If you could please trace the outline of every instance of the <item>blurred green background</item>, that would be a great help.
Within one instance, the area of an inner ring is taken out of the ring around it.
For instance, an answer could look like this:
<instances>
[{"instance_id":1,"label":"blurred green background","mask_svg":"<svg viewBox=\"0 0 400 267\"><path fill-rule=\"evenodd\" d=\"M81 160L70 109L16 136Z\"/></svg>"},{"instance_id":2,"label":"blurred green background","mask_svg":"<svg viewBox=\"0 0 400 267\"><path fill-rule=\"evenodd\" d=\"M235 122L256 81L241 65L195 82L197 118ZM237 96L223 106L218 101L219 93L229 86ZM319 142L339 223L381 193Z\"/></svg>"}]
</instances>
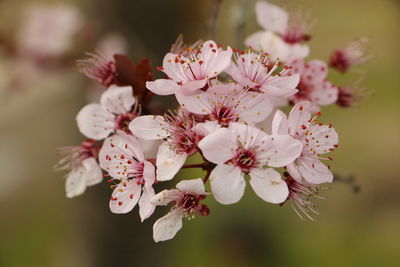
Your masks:
<instances>
[{"instance_id":1,"label":"blurred green background","mask_svg":"<svg viewBox=\"0 0 400 267\"><path fill-rule=\"evenodd\" d=\"M328 59L330 52L359 37L366 36L370 38L373 58L358 71L344 77L332 71L332 78L338 84L345 84L358 75L366 75L362 85L373 93L357 107L350 109L331 107L324 109L322 120L333 123L340 136L340 147L334 154L333 171L342 175L355 175L362 192L354 194L349 185L335 182L325 194L328 200L318 201L321 216L314 222L300 220L288 204L282 207L270 205L257 198L250 188L240 203L225 207L208 198L211 215L184 222L184 227L172 241L156 244L152 240L152 225L157 218L168 211L161 209L141 225L137 210L125 215L113 215L108 208L110 190L106 183L88 189L84 195L71 200L65 197L63 174L53 172L52 166L59 160L55 150L61 146L78 144L82 139L75 124L75 115L86 102L86 79L74 70L72 62L50 74L44 74L21 90L11 90L1 83L0 120L0 210L0 267L39 266L43 267L118 266L323 266L400 266L400 118L400 77L398 73L400 24L400 0L361 0L345 1L298 0L282 2L274 1L292 7L301 6L310 10L317 21L312 29L311 58ZM64 2L76 5L85 19L95 26L98 36L110 32L117 32L128 38L129 54L135 61L146 56L153 60L154 67L161 65L162 58L179 33L184 33L188 42L207 38L206 28L210 4L209 0L117 0L78 0ZM240 39L259 29L255 21L254 8L255 1L223 0L217 26L217 41L225 45L241 46ZM24 18L22 12L25 7L39 3L51 5L60 1L26 1L1 0L0 5L0 32L14 32ZM1 52L0 72L2 79L6 79L11 61ZM76 52L81 58L87 47L95 47L94 41L89 40L85 47ZM185 171L180 177L195 178L201 174ZM246 21L238 31L241 20Z\"/></svg>"}]
</instances>

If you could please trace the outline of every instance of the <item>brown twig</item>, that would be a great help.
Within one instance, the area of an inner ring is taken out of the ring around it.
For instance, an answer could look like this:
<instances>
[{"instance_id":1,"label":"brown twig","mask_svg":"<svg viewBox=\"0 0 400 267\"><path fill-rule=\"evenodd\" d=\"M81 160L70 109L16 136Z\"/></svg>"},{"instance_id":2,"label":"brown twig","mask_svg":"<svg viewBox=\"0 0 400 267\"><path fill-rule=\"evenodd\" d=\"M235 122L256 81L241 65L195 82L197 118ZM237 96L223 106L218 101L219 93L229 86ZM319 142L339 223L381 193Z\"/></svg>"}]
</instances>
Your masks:
<instances>
[{"instance_id":1,"label":"brown twig","mask_svg":"<svg viewBox=\"0 0 400 267\"><path fill-rule=\"evenodd\" d=\"M203 180L204 185L208 180L210 176L212 170L210 169L208 169L206 175Z\"/></svg>"},{"instance_id":2,"label":"brown twig","mask_svg":"<svg viewBox=\"0 0 400 267\"><path fill-rule=\"evenodd\" d=\"M182 166L182 168L200 168L204 169L208 167L209 164L205 162L204 163L196 164L187 164Z\"/></svg>"},{"instance_id":3,"label":"brown twig","mask_svg":"<svg viewBox=\"0 0 400 267\"><path fill-rule=\"evenodd\" d=\"M353 192L354 193L356 194L360 192L361 188L361 187L357 182L355 176L351 175L347 176L343 176L336 174L334 174L334 182L340 182L346 184L350 186Z\"/></svg>"}]
</instances>

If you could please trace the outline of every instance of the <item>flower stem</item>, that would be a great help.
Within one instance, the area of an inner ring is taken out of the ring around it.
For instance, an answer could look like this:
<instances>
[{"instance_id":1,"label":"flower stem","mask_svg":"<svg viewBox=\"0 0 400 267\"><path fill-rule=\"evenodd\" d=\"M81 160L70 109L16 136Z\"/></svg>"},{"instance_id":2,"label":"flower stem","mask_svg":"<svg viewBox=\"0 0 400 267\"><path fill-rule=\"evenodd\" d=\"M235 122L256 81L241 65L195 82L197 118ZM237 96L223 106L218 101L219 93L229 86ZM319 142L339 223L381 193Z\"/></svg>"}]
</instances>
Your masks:
<instances>
[{"instance_id":1,"label":"flower stem","mask_svg":"<svg viewBox=\"0 0 400 267\"><path fill-rule=\"evenodd\" d=\"M204 185L208 180L210 176L211 172L211 169L208 169L206 175L203 180Z\"/></svg>"}]
</instances>

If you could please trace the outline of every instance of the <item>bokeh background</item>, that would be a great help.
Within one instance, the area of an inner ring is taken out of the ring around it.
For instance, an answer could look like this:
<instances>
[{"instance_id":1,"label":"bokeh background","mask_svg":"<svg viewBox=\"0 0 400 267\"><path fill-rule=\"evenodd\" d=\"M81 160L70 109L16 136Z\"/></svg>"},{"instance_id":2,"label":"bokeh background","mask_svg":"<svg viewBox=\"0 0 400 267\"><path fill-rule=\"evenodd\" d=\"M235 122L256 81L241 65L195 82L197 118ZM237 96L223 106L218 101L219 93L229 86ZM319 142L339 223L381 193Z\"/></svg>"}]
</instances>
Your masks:
<instances>
[{"instance_id":1,"label":"bokeh background","mask_svg":"<svg viewBox=\"0 0 400 267\"><path fill-rule=\"evenodd\" d=\"M162 57L180 32L188 42L208 38L207 24L210 7L210 0L125 0L27 1L1 0L0 5L0 169L0 267L45 267L172 266L400 266L400 103L400 77L398 73L400 24L400 0L347 0L325 1L318 0L272 1L292 7L301 6L310 10L317 23L312 27L311 58L328 59L330 52L359 37L369 36L373 59L345 77L333 71L331 76L337 84L347 84L355 77L364 76L362 86L372 93L354 109L325 108L322 119L326 122L332 122L340 135L340 147L334 154L333 170L345 177L353 174L361 190L357 195L348 183L336 182L324 194L328 200L318 201L320 213L317 222L301 221L288 205L281 207L267 204L258 198L250 189L240 203L229 206L222 206L209 199L211 215L184 222L184 227L172 241L156 244L152 240L152 223L168 210L161 209L150 219L140 224L137 210L125 215L113 215L108 208L110 189L106 183L88 189L84 195L71 200L65 197L63 173L53 172L53 166L59 159L55 150L61 146L78 144L82 139L75 124L75 116L81 107L95 97L99 91L74 69L74 60L95 49L103 37L119 34L119 48L123 49L124 37L128 55L135 60L148 56L153 62L154 67L161 65ZM61 3L72 5L78 10L85 25L73 47L59 59L39 64L26 63L24 55L15 56L12 46L27 19L26 9L36 5L53 6ZM241 47L243 38L259 29L254 16L254 1L223 0L216 28L216 38L219 43ZM184 170L181 177L194 178L200 174Z\"/></svg>"}]
</instances>

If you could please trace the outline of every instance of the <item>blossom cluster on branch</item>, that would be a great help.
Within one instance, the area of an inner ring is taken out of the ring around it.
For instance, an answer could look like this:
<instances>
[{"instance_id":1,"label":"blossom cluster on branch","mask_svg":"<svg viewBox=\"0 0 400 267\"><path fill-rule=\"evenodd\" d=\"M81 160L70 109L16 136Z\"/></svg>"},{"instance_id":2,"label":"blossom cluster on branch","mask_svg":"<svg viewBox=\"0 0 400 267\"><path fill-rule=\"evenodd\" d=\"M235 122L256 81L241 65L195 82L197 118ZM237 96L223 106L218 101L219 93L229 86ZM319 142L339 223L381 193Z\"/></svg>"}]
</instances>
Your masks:
<instances>
[{"instance_id":1,"label":"blossom cluster on branch","mask_svg":"<svg viewBox=\"0 0 400 267\"><path fill-rule=\"evenodd\" d=\"M78 146L61 150L67 156L58 164L60 169L69 170L66 182L67 197L72 197L82 194L87 187L101 182L105 176L113 189L109 204L111 211L115 213L128 213L138 204L141 221L150 217L158 205L171 205L171 211L155 222L153 228L153 237L156 242L172 239L182 226L182 219L208 215L210 210L203 200L212 197L218 202L225 205L236 203L242 198L247 182L258 197L269 203L282 205L289 202L300 217L313 219L312 214L318 214L310 198L317 197L323 183L331 183L334 177L327 162L333 159L327 155L338 147L338 135L332 125L320 121L322 107L336 103L346 108L354 103L355 95L350 91L345 92L326 78L330 67L346 72L351 66L362 63L365 57L364 50L353 44L348 48L334 51L329 64L319 60L305 60L309 52L308 42L311 37L307 32L309 28L299 13L292 17L280 7L261 1L256 4L257 21L265 29L248 37L245 42L248 47L244 50L225 48L211 40L185 45L180 37L157 70L163 73L163 78L154 80L150 62L146 58L135 64L124 55L115 55L113 61L105 60L97 56L78 62L83 73L107 87L98 103L89 104L82 108L76 118L79 130L87 139ZM175 188L155 192L155 185L174 179L182 168L199 168L205 172L205 177L178 181ZM178 105L174 111L168 111L153 99L154 95L166 96L171 95L177 100ZM195 159L202 159L200 163L186 164L187 159L196 155ZM291 106L288 116L280 109Z\"/></svg>"}]
</instances>

